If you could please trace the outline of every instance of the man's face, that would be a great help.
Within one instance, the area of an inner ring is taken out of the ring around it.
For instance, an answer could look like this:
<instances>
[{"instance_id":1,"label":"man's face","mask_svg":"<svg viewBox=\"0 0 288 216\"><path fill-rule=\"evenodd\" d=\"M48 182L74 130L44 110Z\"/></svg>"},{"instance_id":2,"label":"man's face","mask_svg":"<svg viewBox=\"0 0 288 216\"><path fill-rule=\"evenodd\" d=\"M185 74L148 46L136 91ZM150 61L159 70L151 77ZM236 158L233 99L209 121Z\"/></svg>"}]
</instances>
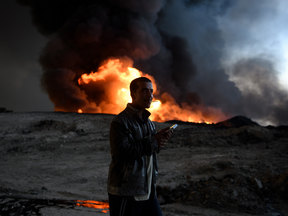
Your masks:
<instances>
[{"instance_id":1,"label":"man's face","mask_svg":"<svg viewBox=\"0 0 288 216\"><path fill-rule=\"evenodd\" d=\"M132 92L132 105L134 105L134 107L138 109L142 109L149 108L151 104L151 102L153 98L153 86L151 82L138 82L138 88L136 92Z\"/></svg>"}]
</instances>

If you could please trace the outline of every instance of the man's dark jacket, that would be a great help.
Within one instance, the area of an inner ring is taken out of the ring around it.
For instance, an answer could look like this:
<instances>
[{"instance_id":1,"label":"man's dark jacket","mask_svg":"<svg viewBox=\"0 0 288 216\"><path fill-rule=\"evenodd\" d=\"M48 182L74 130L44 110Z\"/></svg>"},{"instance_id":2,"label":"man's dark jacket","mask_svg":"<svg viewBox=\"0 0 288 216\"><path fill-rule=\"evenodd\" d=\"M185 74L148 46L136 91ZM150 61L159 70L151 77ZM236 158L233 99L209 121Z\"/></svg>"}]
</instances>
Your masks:
<instances>
[{"instance_id":1,"label":"man's dark jacket","mask_svg":"<svg viewBox=\"0 0 288 216\"><path fill-rule=\"evenodd\" d=\"M150 113L146 110L143 111L143 119L139 119L139 111L129 104L128 104L125 110L123 111L112 120L110 131L110 150L112 159L109 170L108 181L108 193L116 195L127 196L143 195L148 193L147 178L146 156L153 156L152 188L155 190L150 192L155 193L156 183L156 179L158 171L157 153L159 153L159 147L154 135L156 134L155 125L149 120Z\"/></svg>"}]
</instances>

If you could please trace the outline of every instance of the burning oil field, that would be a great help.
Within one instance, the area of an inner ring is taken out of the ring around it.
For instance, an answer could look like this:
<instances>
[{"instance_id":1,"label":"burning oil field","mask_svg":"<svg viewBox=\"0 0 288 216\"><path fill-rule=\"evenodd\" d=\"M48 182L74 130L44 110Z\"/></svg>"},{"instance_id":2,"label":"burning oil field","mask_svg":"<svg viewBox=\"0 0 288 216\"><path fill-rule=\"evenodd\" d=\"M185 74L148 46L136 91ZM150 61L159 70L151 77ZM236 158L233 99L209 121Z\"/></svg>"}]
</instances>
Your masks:
<instances>
[{"instance_id":1,"label":"burning oil field","mask_svg":"<svg viewBox=\"0 0 288 216\"><path fill-rule=\"evenodd\" d=\"M175 131L171 140L158 156L159 162L159 173L157 183L157 190L158 196L164 216L205 215L233 216L272 215L287 216L288 156L288 139L287 126L273 127L264 127L242 116L237 116L216 124L194 123L177 121L155 122L157 129L176 123L179 125ZM106 187L107 177L110 160L109 139L108 139L110 123L115 115L59 112L32 112L28 113L0 113L0 165L1 169L0 178L0 209L1 215L103 215L107 207L107 197ZM104 206L98 206L97 201L103 202Z\"/></svg>"},{"instance_id":2,"label":"burning oil field","mask_svg":"<svg viewBox=\"0 0 288 216\"><path fill-rule=\"evenodd\" d=\"M172 139L159 155L158 196L164 216L205 215L227 216L274 215L288 215L287 203L288 165L287 127L288 121L288 92L279 79L276 63L278 59L270 49L259 48L256 38L251 39L233 26L246 27L253 32L264 17L264 13L276 8L275 4L267 0L259 1L209 0L69 0L17 0L18 3L29 8L34 26L48 41L38 57L42 68L41 85L54 105L54 112L0 112L0 215L102 215L108 212L106 185L110 157L108 134L112 117L123 110L129 100L129 83L136 77L143 76L151 78L154 89L154 97L150 110L158 130L177 121L179 126L175 131Z\"/></svg>"},{"instance_id":3,"label":"burning oil field","mask_svg":"<svg viewBox=\"0 0 288 216\"><path fill-rule=\"evenodd\" d=\"M231 27L234 21L240 28L244 18L253 20L246 24L252 29L260 23L266 11L276 10L277 5L265 0L260 7L257 1L248 2L227 0L214 1L206 0L126 0L68 0L55 1L47 0L16 0L22 5L30 8L33 24L42 35L46 36L48 41L38 58L43 71L41 81L43 88L53 103L55 111L90 113L103 113L116 114L123 110L129 100L129 82L135 77L146 76L152 79L155 90L151 119L161 122L172 120L195 122L215 123L237 115L247 116L263 125L282 125L288 123L288 90L278 78L277 56L272 57L273 52L259 46L259 52L249 44L255 45L255 39L247 33L247 37L236 36L244 32ZM246 14L243 18L240 14Z\"/></svg>"}]
</instances>

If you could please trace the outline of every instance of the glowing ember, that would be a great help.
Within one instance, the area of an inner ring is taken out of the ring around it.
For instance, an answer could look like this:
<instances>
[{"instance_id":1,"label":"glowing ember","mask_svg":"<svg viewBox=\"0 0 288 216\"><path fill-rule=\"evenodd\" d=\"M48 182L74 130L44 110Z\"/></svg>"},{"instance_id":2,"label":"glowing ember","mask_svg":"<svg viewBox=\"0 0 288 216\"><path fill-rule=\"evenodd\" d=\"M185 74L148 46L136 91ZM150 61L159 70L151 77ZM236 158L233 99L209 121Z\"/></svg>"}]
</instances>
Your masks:
<instances>
[{"instance_id":1,"label":"glowing ember","mask_svg":"<svg viewBox=\"0 0 288 216\"><path fill-rule=\"evenodd\" d=\"M79 108L78 113L82 113L84 112L80 109Z\"/></svg>"},{"instance_id":2,"label":"glowing ember","mask_svg":"<svg viewBox=\"0 0 288 216\"><path fill-rule=\"evenodd\" d=\"M107 202L103 202L91 200L85 200L87 201L81 200L76 200L77 203L76 204L77 206L81 206L90 208L99 209L103 209L102 212L104 213L108 213L109 209L109 204Z\"/></svg>"},{"instance_id":3,"label":"glowing ember","mask_svg":"<svg viewBox=\"0 0 288 216\"><path fill-rule=\"evenodd\" d=\"M151 80L154 88L154 98L149 109L151 113L151 120L162 122L169 120L178 120L191 122L208 123L217 122L226 118L222 111L211 107L205 107L202 105L190 105L186 103L178 104L176 102L172 96L166 92L161 95L157 91L157 85L153 77L138 70L132 67L134 62L128 58L121 59L109 59L100 66L97 72L92 72L89 74L83 74L78 80L79 85L81 85L83 89L93 86L98 88L97 90L101 92L104 96L102 102L101 100L97 106L95 102L91 102L88 106L81 107L82 112L105 113L117 114L125 109L126 105L131 102L129 86L130 82L137 77L144 76Z\"/></svg>"}]
</instances>

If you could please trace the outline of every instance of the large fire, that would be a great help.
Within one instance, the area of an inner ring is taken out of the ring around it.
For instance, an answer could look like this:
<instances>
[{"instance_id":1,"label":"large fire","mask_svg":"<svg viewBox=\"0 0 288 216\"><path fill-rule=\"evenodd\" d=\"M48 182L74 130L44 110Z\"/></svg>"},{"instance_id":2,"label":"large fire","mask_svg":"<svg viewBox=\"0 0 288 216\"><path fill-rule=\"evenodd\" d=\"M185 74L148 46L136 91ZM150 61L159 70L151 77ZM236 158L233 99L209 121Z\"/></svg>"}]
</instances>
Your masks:
<instances>
[{"instance_id":1,"label":"large fire","mask_svg":"<svg viewBox=\"0 0 288 216\"><path fill-rule=\"evenodd\" d=\"M97 72L92 72L89 74L83 74L78 80L79 85L82 85L84 89L86 85L93 85L106 86L100 90L104 92L105 98L97 105L93 102L86 107L79 107L78 113L92 112L93 113L106 113L117 114L122 111L131 100L129 88L129 85L132 80L138 77L143 76L149 78L152 82L154 90L154 98L150 108L148 109L151 113L150 120L162 122L169 120L177 120L200 123L201 122L209 123L216 122L226 117L221 110L209 107L208 108L201 105L194 105L192 106L186 103L182 103L181 105L177 104L172 96L168 93L159 94L157 90L157 83L153 77L138 70L132 67L134 62L128 58L123 59L110 59L104 62L99 68Z\"/></svg>"}]
</instances>

